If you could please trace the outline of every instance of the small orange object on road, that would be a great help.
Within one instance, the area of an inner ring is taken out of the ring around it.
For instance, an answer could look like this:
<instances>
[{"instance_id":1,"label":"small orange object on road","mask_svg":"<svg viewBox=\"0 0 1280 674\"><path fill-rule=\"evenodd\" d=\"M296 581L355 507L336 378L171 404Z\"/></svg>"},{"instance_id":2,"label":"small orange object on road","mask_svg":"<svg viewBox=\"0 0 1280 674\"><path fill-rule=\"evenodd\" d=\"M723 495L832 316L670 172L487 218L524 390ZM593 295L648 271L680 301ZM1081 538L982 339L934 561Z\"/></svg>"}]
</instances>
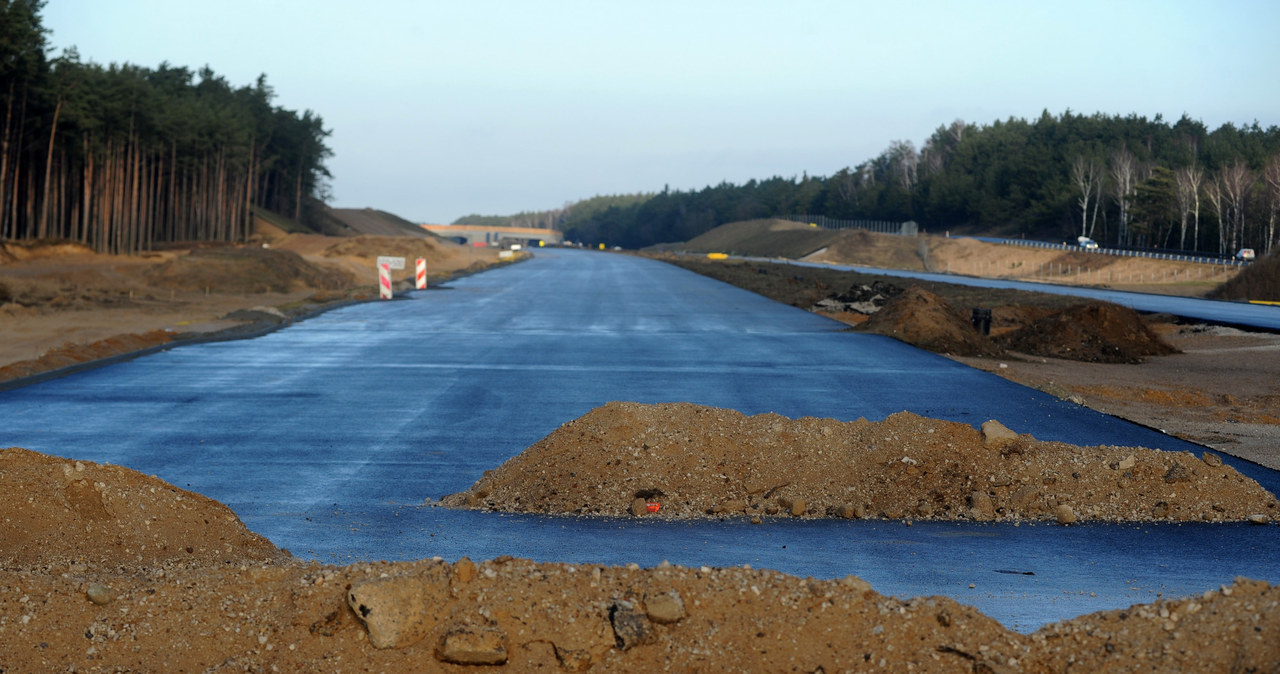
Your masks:
<instances>
[{"instance_id":1,"label":"small orange object on road","mask_svg":"<svg viewBox=\"0 0 1280 674\"><path fill-rule=\"evenodd\" d=\"M660 508L660 504L656 502L646 502L646 511L649 513L657 513Z\"/></svg>"}]
</instances>

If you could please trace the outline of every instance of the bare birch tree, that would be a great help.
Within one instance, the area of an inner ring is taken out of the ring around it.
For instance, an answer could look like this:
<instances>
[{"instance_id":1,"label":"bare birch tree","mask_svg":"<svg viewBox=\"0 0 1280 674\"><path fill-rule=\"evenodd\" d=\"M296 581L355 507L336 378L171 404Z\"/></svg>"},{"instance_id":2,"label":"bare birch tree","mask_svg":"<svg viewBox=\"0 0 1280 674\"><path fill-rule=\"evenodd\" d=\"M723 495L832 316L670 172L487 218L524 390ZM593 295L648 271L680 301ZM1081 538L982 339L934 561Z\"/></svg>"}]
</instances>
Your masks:
<instances>
[{"instance_id":1,"label":"bare birch tree","mask_svg":"<svg viewBox=\"0 0 1280 674\"><path fill-rule=\"evenodd\" d=\"M1205 195L1216 215L1218 227L1219 254L1224 254L1226 250L1226 232L1229 227L1224 217L1223 206L1223 192L1220 183L1220 178L1216 177L1205 185Z\"/></svg>"},{"instance_id":2,"label":"bare birch tree","mask_svg":"<svg viewBox=\"0 0 1280 674\"><path fill-rule=\"evenodd\" d=\"M896 175L903 188L908 191L913 190L917 182L918 168L920 158L912 142L908 141L892 141L889 150L889 155Z\"/></svg>"},{"instance_id":3,"label":"bare birch tree","mask_svg":"<svg viewBox=\"0 0 1280 674\"><path fill-rule=\"evenodd\" d=\"M1220 176L1223 199L1231 225L1230 230L1230 245L1227 251L1234 251L1244 239L1244 231L1246 222L1245 211L1248 194L1255 180L1254 175L1243 160L1237 159L1234 163L1224 168Z\"/></svg>"},{"instance_id":4,"label":"bare birch tree","mask_svg":"<svg viewBox=\"0 0 1280 674\"><path fill-rule=\"evenodd\" d=\"M1082 155L1077 155L1072 164L1071 171L1071 180L1079 191L1077 202L1081 209L1081 236L1091 237L1094 228L1088 224L1089 206L1091 201L1095 202L1100 199L1101 171L1096 161L1091 158L1087 159ZM1096 209L1094 223L1096 225Z\"/></svg>"},{"instance_id":5,"label":"bare birch tree","mask_svg":"<svg viewBox=\"0 0 1280 674\"><path fill-rule=\"evenodd\" d=\"M1188 217L1194 215L1193 247L1198 245L1199 209L1200 190L1203 179L1203 169L1195 164L1177 170L1174 175L1175 179L1177 200L1180 216L1180 233L1179 248L1185 251L1185 237L1188 221Z\"/></svg>"},{"instance_id":6,"label":"bare birch tree","mask_svg":"<svg viewBox=\"0 0 1280 674\"><path fill-rule=\"evenodd\" d=\"M1136 158L1123 144L1119 149L1112 152L1110 170L1114 190L1113 195L1119 209L1118 238L1122 244L1128 244L1130 234L1129 229L1131 200L1136 183L1138 172Z\"/></svg>"},{"instance_id":7,"label":"bare birch tree","mask_svg":"<svg viewBox=\"0 0 1280 674\"><path fill-rule=\"evenodd\" d=\"M1276 231L1277 219L1280 215L1280 154L1273 156L1268 160L1263 169L1263 182L1266 189L1269 212L1266 242L1264 246L1265 254L1270 254L1276 238Z\"/></svg>"}]
</instances>

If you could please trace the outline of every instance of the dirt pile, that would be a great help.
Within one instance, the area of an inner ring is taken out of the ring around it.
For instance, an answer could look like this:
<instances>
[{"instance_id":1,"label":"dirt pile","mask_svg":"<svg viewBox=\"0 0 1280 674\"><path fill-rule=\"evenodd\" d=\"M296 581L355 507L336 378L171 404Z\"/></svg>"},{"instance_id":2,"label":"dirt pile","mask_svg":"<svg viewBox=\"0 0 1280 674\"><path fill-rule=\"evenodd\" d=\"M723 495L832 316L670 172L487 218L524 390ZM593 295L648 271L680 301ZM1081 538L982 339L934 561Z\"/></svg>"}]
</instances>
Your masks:
<instances>
[{"instance_id":1,"label":"dirt pile","mask_svg":"<svg viewBox=\"0 0 1280 674\"><path fill-rule=\"evenodd\" d=\"M72 255L90 255L94 252L87 246L74 242L58 240L10 241L0 240L0 264L6 264L14 262Z\"/></svg>"},{"instance_id":2,"label":"dirt pile","mask_svg":"<svg viewBox=\"0 0 1280 674\"><path fill-rule=\"evenodd\" d=\"M225 506L133 471L11 449L0 452L0 508L6 517L0 537L0 666L6 671L447 671L465 663L467 671L655 671L659 669L737 671L1062 671L1077 667L1100 672L1127 671L1149 662L1171 671L1274 671L1280 664L1280 589L1245 578L1198 596L1089 615L1021 636L970 607L942 597L902 599L883 596L855 576L831 580L802 579L762 569L659 566L651 569L546 563L513 559L363 563L338 567L294 560L246 530Z\"/></svg>"},{"instance_id":3,"label":"dirt pile","mask_svg":"<svg viewBox=\"0 0 1280 674\"><path fill-rule=\"evenodd\" d=\"M1109 303L1091 302L1075 306L1035 319L1023 326L997 338L997 343L1007 349L1026 354L1099 363L1140 363L1147 357L1177 353L1175 349L1148 327L1142 317L1132 309Z\"/></svg>"},{"instance_id":4,"label":"dirt pile","mask_svg":"<svg viewBox=\"0 0 1280 674\"><path fill-rule=\"evenodd\" d=\"M165 262L147 271L145 277L153 286L183 290L240 294L283 293L303 289L336 290L348 287L354 280L336 270L320 268L308 262L299 255L290 251L250 247L213 247L195 249L177 259Z\"/></svg>"},{"instance_id":5,"label":"dirt pile","mask_svg":"<svg viewBox=\"0 0 1280 674\"><path fill-rule=\"evenodd\" d=\"M839 236L825 248L805 257L804 260L842 264L849 264L906 270L931 271L928 239L874 233L859 229L850 229L837 232Z\"/></svg>"},{"instance_id":6,"label":"dirt pile","mask_svg":"<svg viewBox=\"0 0 1280 674\"><path fill-rule=\"evenodd\" d=\"M423 257L430 260L443 254L443 248L458 248L459 246L451 242L445 243L433 236L418 238L379 236L364 235L341 240L325 249L323 256L328 257L339 257L346 256L373 259L379 256L397 256L409 258Z\"/></svg>"},{"instance_id":7,"label":"dirt pile","mask_svg":"<svg viewBox=\"0 0 1280 674\"><path fill-rule=\"evenodd\" d=\"M566 424L476 482L469 490L444 498L445 505L513 512L618 516L647 514L646 503L658 503L660 517L746 516L761 519L772 516L919 519L1022 520L1190 520L1219 521L1252 519L1264 524L1280 519L1276 498L1208 452L1202 457L1141 448L1104 446L1080 447L1018 435L991 421L980 432L965 424L935 420L902 411L878 422L806 418L792 420L772 413L748 417L735 411L678 403L652 405L612 402Z\"/></svg>"},{"instance_id":8,"label":"dirt pile","mask_svg":"<svg viewBox=\"0 0 1280 674\"><path fill-rule=\"evenodd\" d=\"M154 330L139 334L124 334L86 344L66 343L45 353L38 358L26 360L0 366L0 382L21 378L82 363L103 359L126 353L134 352L172 342L175 334L165 330Z\"/></svg>"},{"instance_id":9,"label":"dirt pile","mask_svg":"<svg viewBox=\"0 0 1280 674\"><path fill-rule=\"evenodd\" d=\"M886 304L859 328L864 331L889 336L930 351L965 356L997 356L1001 350L987 337L976 330L968 317L962 314L939 296L918 286L912 286Z\"/></svg>"},{"instance_id":10,"label":"dirt pile","mask_svg":"<svg viewBox=\"0 0 1280 674\"><path fill-rule=\"evenodd\" d=\"M800 258L825 247L841 239L845 233L810 227L806 224L774 219L766 219L731 223L715 228L692 239L679 247L684 250L706 252L721 252L752 256Z\"/></svg>"},{"instance_id":11,"label":"dirt pile","mask_svg":"<svg viewBox=\"0 0 1280 674\"><path fill-rule=\"evenodd\" d=\"M0 526L0 567L57 567L74 564L109 568L175 562L190 565L258 562L282 559L282 554L265 539L247 530L231 510L212 500L125 468L57 458L18 448L0 449L0 511L5 514Z\"/></svg>"},{"instance_id":12,"label":"dirt pile","mask_svg":"<svg viewBox=\"0 0 1280 674\"><path fill-rule=\"evenodd\" d=\"M1210 298L1229 300L1243 300L1280 301L1280 257L1270 255L1257 260L1245 267L1234 277L1209 293Z\"/></svg>"}]
</instances>

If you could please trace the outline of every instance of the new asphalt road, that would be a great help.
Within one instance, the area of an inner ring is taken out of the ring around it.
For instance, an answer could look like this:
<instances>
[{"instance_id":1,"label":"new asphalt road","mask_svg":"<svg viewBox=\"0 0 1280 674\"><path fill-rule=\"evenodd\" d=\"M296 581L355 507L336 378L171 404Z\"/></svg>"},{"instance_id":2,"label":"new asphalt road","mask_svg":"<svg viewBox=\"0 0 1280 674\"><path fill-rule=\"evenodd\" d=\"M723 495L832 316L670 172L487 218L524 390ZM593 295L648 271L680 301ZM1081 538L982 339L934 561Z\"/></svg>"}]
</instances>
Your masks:
<instances>
[{"instance_id":1,"label":"new asphalt road","mask_svg":"<svg viewBox=\"0 0 1280 674\"><path fill-rule=\"evenodd\" d=\"M1280 583L1280 528L1242 525L1025 525L865 521L691 522L512 516L421 506L460 489L564 423L609 400L685 401L758 413L876 420L901 410L978 425L990 417L1042 439L1197 450L1186 442L1060 400L883 337L846 332L843 325L652 260L597 252L539 250L534 259L391 301L347 306L255 339L190 345L0 393L0 445L127 466L225 502L253 529L299 556L334 562L431 557L485 559L505 554L542 560L611 564L751 565L812 577L860 576L888 595L951 595L1022 631L1087 612L1205 591L1241 575ZM1275 471L1234 462L1274 492L1280 484Z\"/></svg>"}]
</instances>

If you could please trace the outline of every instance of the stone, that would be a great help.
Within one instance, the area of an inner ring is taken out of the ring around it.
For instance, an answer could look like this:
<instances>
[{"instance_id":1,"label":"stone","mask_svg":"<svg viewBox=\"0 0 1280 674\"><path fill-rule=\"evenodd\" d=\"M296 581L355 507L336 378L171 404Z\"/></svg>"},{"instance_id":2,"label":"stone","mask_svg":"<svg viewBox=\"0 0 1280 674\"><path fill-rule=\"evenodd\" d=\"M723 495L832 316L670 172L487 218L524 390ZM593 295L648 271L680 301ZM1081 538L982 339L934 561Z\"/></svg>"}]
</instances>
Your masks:
<instances>
[{"instance_id":1,"label":"stone","mask_svg":"<svg viewBox=\"0 0 1280 674\"><path fill-rule=\"evenodd\" d=\"M632 503L629 510L632 515L636 517L640 517L645 515L647 510L646 505L646 501L642 498L635 498Z\"/></svg>"},{"instance_id":2,"label":"stone","mask_svg":"<svg viewBox=\"0 0 1280 674\"><path fill-rule=\"evenodd\" d=\"M1039 491L1035 486L1027 485L1016 490L1010 498L1010 505L1016 509L1023 510L1032 504L1039 496Z\"/></svg>"},{"instance_id":3,"label":"stone","mask_svg":"<svg viewBox=\"0 0 1280 674\"><path fill-rule=\"evenodd\" d=\"M1206 451L1202 454L1202 461L1209 466L1214 467L1219 467L1223 465L1221 457L1214 453Z\"/></svg>"},{"instance_id":4,"label":"stone","mask_svg":"<svg viewBox=\"0 0 1280 674\"><path fill-rule=\"evenodd\" d=\"M1056 519L1058 524L1063 525L1068 525L1076 522L1077 518L1071 506L1065 504L1061 504L1056 509Z\"/></svg>"},{"instance_id":5,"label":"stone","mask_svg":"<svg viewBox=\"0 0 1280 674\"><path fill-rule=\"evenodd\" d=\"M1160 501L1155 504L1152 509L1152 516L1157 519L1163 519L1168 517L1170 513L1170 505L1164 501Z\"/></svg>"},{"instance_id":6,"label":"stone","mask_svg":"<svg viewBox=\"0 0 1280 674\"><path fill-rule=\"evenodd\" d=\"M856 519L865 519L867 516L867 511L865 505L861 504L855 504L852 506L853 510L853 517Z\"/></svg>"},{"instance_id":7,"label":"stone","mask_svg":"<svg viewBox=\"0 0 1280 674\"><path fill-rule=\"evenodd\" d=\"M86 591L87 598L93 603L97 605L105 605L111 602L115 596L114 592L104 584L95 582L90 584Z\"/></svg>"},{"instance_id":8,"label":"stone","mask_svg":"<svg viewBox=\"0 0 1280 674\"><path fill-rule=\"evenodd\" d=\"M924 518L931 517L934 511L932 504L927 501L922 500L917 505L915 510L917 516Z\"/></svg>"},{"instance_id":9,"label":"stone","mask_svg":"<svg viewBox=\"0 0 1280 674\"><path fill-rule=\"evenodd\" d=\"M361 581L353 584L347 595L348 604L367 629L371 644L377 648L403 648L419 641L439 623L434 607L444 605L448 596L447 582L440 582L428 577L390 577Z\"/></svg>"},{"instance_id":10,"label":"stone","mask_svg":"<svg viewBox=\"0 0 1280 674\"><path fill-rule=\"evenodd\" d=\"M746 502L741 500L729 500L715 507L715 513L729 513L733 514L745 512L747 506Z\"/></svg>"},{"instance_id":11,"label":"stone","mask_svg":"<svg viewBox=\"0 0 1280 674\"><path fill-rule=\"evenodd\" d=\"M665 593L645 597L645 612L649 619L660 624L668 624L676 622L684 618L686 614L684 602L678 591L673 590Z\"/></svg>"},{"instance_id":12,"label":"stone","mask_svg":"<svg viewBox=\"0 0 1280 674\"><path fill-rule=\"evenodd\" d=\"M1125 471L1133 468L1136 464L1136 458L1132 455L1128 455L1116 464L1116 468L1121 471Z\"/></svg>"},{"instance_id":13,"label":"stone","mask_svg":"<svg viewBox=\"0 0 1280 674\"><path fill-rule=\"evenodd\" d=\"M1165 483L1175 483L1189 481L1191 478L1190 472L1179 463L1175 463L1169 468L1164 477Z\"/></svg>"},{"instance_id":14,"label":"stone","mask_svg":"<svg viewBox=\"0 0 1280 674\"><path fill-rule=\"evenodd\" d=\"M564 648L558 645L554 645L554 651L557 659L565 670L571 672L576 672L585 671L591 667L593 663L593 659L590 651L586 649L574 649Z\"/></svg>"},{"instance_id":15,"label":"stone","mask_svg":"<svg viewBox=\"0 0 1280 674\"><path fill-rule=\"evenodd\" d=\"M981 431L985 445L992 448L1001 446L1017 439L1018 435L1014 432L996 420L989 420L981 425Z\"/></svg>"},{"instance_id":16,"label":"stone","mask_svg":"<svg viewBox=\"0 0 1280 674\"><path fill-rule=\"evenodd\" d=\"M1270 523L1270 518L1263 514L1252 514L1246 519L1252 524L1260 525L1264 525Z\"/></svg>"},{"instance_id":17,"label":"stone","mask_svg":"<svg viewBox=\"0 0 1280 674\"><path fill-rule=\"evenodd\" d=\"M653 630L652 624L647 616L636 608L633 603L623 600L618 600L609 609L610 622L614 632L617 647L625 650L637 645L645 643L651 638Z\"/></svg>"},{"instance_id":18,"label":"stone","mask_svg":"<svg viewBox=\"0 0 1280 674\"><path fill-rule=\"evenodd\" d=\"M454 578L462 584L468 583L475 578L477 570L475 565L468 557L462 557L454 564Z\"/></svg>"},{"instance_id":19,"label":"stone","mask_svg":"<svg viewBox=\"0 0 1280 674\"><path fill-rule=\"evenodd\" d=\"M854 507L848 504L842 504L836 510L836 515L841 518L848 519L853 519L855 515Z\"/></svg>"},{"instance_id":20,"label":"stone","mask_svg":"<svg viewBox=\"0 0 1280 674\"><path fill-rule=\"evenodd\" d=\"M975 519L985 521L993 518L995 512L994 505L990 497L986 492L974 491L967 498L967 503Z\"/></svg>"},{"instance_id":21,"label":"stone","mask_svg":"<svg viewBox=\"0 0 1280 674\"><path fill-rule=\"evenodd\" d=\"M505 664L508 658L507 645L507 638L504 632L496 628L461 625L449 628L441 638L435 652L436 658L445 662L468 665L498 665Z\"/></svg>"},{"instance_id":22,"label":"stone","mask_svg":"<svg viewBox=\"0 0 1280 674\"><path fill-rule=\"evenodd\" d=\"M791 515L795 517L799 517L805 514L807 507L806 500L802 499L796 499L792 501L789 510Z\"/></svg>"}]
</instances>

